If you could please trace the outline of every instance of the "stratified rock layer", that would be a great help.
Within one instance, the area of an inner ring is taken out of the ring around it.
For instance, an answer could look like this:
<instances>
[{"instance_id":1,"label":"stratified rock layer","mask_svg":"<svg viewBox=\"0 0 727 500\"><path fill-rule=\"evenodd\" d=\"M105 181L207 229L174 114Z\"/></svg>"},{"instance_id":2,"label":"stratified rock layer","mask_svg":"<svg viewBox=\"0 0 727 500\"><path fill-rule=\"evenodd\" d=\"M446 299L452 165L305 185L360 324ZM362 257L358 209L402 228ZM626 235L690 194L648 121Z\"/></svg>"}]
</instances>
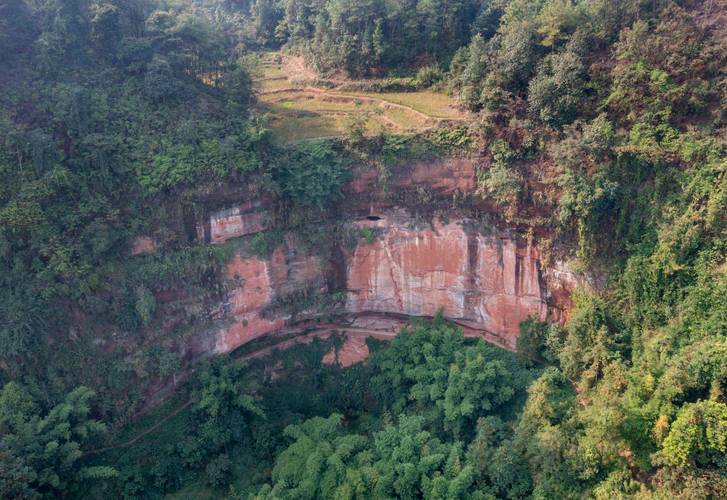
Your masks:
<instances>
[{"instance_id":1,"label":"stratified rock layer","mask_svg":"<svg viewBox=\"0 0 727 500\"><path fill-rule=\"evenodd\" d=\"M445 317L463 322L501 337L507 346L514 348L520 322L530 316L546 319L548 311L545 291L542 284L538 252L534 247L509 238L486 236L464 228L461 222L442 223L436 220L431 227L416 229L389 223L383 219L373 223L380 228L385 228L382 237L370 244L360 244L349 255L346 262L347 276L347 300L346 307L349 312L377 312L396 313L417 316L434 316L440 309Z\"/></svg>"},{"instance_id":2,"label":"stratified rock layer","mask_svg":"<svg viewBox=\"0 0 727 500\"><path fill-rule=\"evenodd\" d=\"M515 350L520 322L530 317L563 322L570 304L570 293L580 280L559 262L542 267L539 250L514 230L498 229L486 222L496 209L475 195L477 158L442 158L403 164L392 170L385 191L380 184L378 170L369 163L353 168L353 179L344 187L345 201L340 204L341 219L351 221L341 234L358 235L357 245L347 241L329 241L322 257L302 248L294 234L285 233L284 242L268 257L251 256L241 250L227 263L219 296L196 302L194 296L183 289L158 294L157 299L168 330L191 319L202 323L190 356L231 351L254 339L291 328L302 319L309 320L321 315L320 305L330 308L324 312L346 315L435 316L440 310L447 319L457 322L469 333ZM185 232L208 244L225 244L228 240L256 234L273 227L273 216L280 207L252 182L243 186L224 186L199 201L206 209L185 221ZM156 245L150 238L138 238L131 253L138 254L153 251ZM355 345L349 357L353 359L365 350ZM434 212L451 216L447 221L431 216Z\"/></svg>"},{"instance_id":3,"label":"stratified rock layer","mask_svg":"<svg viewBox=\"0 0 727 500\"><path fill-rule=\"evenodd\" d=\"M256 338L279 330L285 326L289 316L267 312L278 298L289 296L300 290L309 290L322 287L324 274L319 257L296 252L294 242L287 242L276 249L268 260L257 257L243 257L238 253L227 265L225 271L229 292L225 307L229 323L217 331L214 352L228 352Z\"/></svg>"},{"instance_id":4,"label":"stratified rock layer","mask_svg":"<svg viewBox=\"0 0 727 500\"><path fill-rule=\"evenodd\" d=\"M229 298L229 313L233 321L229 326L221 330L216 339L215 352L228 352L243 344L260 336L280 328L284 325L284 319L266 319L261 316L261 310L271 302L273 295L269 270L269 262L256 257L244 259L237 254L227 266L225 272L227 279L239 282L238 286L232 288Z\"/></svg>"},{"instance_id":5,"label":"stratified rock layer","mask_svg":"<svg viewBox=\"0 0 727 500\"><path fill-rule=\"evenodd\" d=\"M490 340L510 349L515 349L520 322L530 317L560 320L567 305L563 303L574 283L563 277L572 277L571 273L561 270L552 286L560 292L554 298L549 292L549 275L541 272L539 253L535 247L514 236L484 234L472 228L470 220L438 221L416 227L408 213L402 210L386 212L372 220L366 219L353 223L350 230L376 235L371 241L361 238L356 246L335 252L343 262L321 262L319 257L301 251L295 241L287 241L268 258L235 256L226 268L229 292L227 308L229 324L217 331L215 352L228 352L253 339L279 330L290 322L291 317L273 309L273 305L300 290L313 290L317 293L345 292L345 299L339 312L344 314L385 313L413 316L435 316L440 310L445 317L471 329L480 330ZM343 268L345 282L330 290L333 268Z\"/></svg>"},{"instance_id":6,"label":"stratified rock layer","mask_svg":"<svg viewBox=\"0 0 727 500\"><path fill-rule=\"evenodd\" d=\"M213 213L210 217L210 237L211 243L216 244L224 243L226 240L237 237L260 232L266 229L267 223L267 213L260 210L259 203L248 202L238 206Z\"/></svg>"}]
</instances>

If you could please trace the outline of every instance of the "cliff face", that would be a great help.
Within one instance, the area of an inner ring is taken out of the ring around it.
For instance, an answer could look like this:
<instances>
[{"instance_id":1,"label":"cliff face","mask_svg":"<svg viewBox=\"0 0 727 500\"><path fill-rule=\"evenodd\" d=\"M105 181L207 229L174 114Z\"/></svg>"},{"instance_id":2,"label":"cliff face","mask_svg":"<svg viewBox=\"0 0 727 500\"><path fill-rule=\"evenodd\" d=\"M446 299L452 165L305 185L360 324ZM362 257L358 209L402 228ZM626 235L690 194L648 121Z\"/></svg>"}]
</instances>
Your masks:
<instances>
[{"instance_id":1,"label":"cliff face","mask_svg":"<svg viewBox=\"0 0 727 500\"><path fill-rule=\"evenodd\" d=\"M469 160L450 160L412 164L392 177L390 187L400 198L382 195L373 169L361 169L346 189L345 233L354 236L355 243L339 241L325 252L318 254L306 249L295 234L289 232L269 257L252 256L240 249L226 265L223 278L224 300L212 308L211 325L198 341L197 353L231 351L256 338L293 328L295 323L316 318L322 313L318 299L328 297L326 312L345 318L363 315L433 316L441 310L445 317L465 327L470 334L478 334L509 349L515 349L520 322L530 317L561 322L568 310L570 292L577 282L575 275L558 264L544 269L538 248L513 230L494 227L457 210L439 210L450 216L447 220L433 215L421 216L405 193L420 197L423 190L431 204L448 204L474 190L474 163ZM212 244L221 244L231 239L252 235L270 227L272 206L264 200L247 197L239 203L226 202L224 207L208 214L197 229L198 237Z\"/></svg>"},{"instance_id":2,"label":"cliff face","mask_svg":"<svg viewBox=\"0 0 727 500\"><path fill-rule=\"evenodd\" d=\"M560 320L567 305L567 292L572 286L572 275L561 270L543 272L537 248L515 237L500 235L485 235L473 228L468 220L441 221L436 219L430 224L416 227L407 211L382 212L375 221L364 219L351 224L353 230L364 230L369 235L374 234L373 240L361 238L353 248L340 248L336 262L322 262L320 257L300 251L296 239L290 239L274 251L269 259L237 255L228 263L225 273L229 290L225 316L230 322L216 332L214 352L228 352L253 339L281 330L291 322L290 313L275 310L275 304L303 290L311 296L342 291L344 297L336 312L344 314L381 313L412 316L434 316L441 310L445 317L475 330L509 349L515 348L520 322L532 316L541 319ZM336 267L344 270L344 283L331 285L330 275ZM317 314L312 307L302 315L309 318Z\"/></svg>"},{"instance_id":3,"label":"cliff face","mask_svg":"<svg viewBox=\"0 0 727 500\"><path fill-rule=\"evenodd\" d=\"M346 309L350 312L376 312L397 313L415 316L434 316L440 309L446 317L499 336L505 345L514 348L520 322L530 316L546 320L548 308L537 248L508 237L485 236L466 226L468 221L451 221L446 224L436 219L430 227L418 229L408 227L402 220L403 214L396 217L358 223L364 226L374 226L383 230L383 235L371 244L362 243L347 255Z\"/></svg>"},{"instance_id":4,"label":"cliff face","mask_svg":"<svg viewBox=\"0 0 727 500\"><path fill-rule=\"evenodd\" d=\"M290 315L284 313L280 314L270 311L279 299L295 295L300 290L321 293L325 293L324 278L324 270L318 257L314 255L300 254L295 250L296 242L293 240L278 247L269 259L257 257L242 257L238 252L226 266L225 275L229 292L224 307L225 314L222 319L228 321L215 333L214 351L218 353L229 352L253 339L282 329L290 319Z\"/></svg>"}]
</instances>

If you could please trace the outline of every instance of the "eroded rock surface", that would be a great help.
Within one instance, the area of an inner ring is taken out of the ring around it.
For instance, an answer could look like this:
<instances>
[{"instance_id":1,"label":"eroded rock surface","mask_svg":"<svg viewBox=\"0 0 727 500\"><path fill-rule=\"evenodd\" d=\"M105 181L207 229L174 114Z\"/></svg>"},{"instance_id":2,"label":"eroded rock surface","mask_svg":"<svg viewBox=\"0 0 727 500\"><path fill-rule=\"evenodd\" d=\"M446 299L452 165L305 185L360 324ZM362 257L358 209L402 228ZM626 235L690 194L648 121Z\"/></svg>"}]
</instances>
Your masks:
<instances>
[{"instance_id":1,"label":"eroded rock surface","mask_svg":"<svg viewBox=\"0 0 727 500\"><path fill-rule=\"evenodd\" d=\"M152 253L156 250L158 246L154 239L150 237L146 236L141 236L133 240L131 251L132 256L142 255L143 254Z\"/></svg>"},{"instance_id":2,"label":"eroded rock surface","mask_svg":"<svg viewBox=\"0 0 727 500\"><path fill-rule=\"evenodd\" d=\"M324 274L318 256L296 252L294 242L287 242L275 250L270 258L265 259L256 256L244 257L238 252L226 266L225 275L230 290L225 304L227 324L217 331L214 350L219 353L228 352L256 338L279 330L285 326L290 317L283 312L268 312L279 298L289 296L299 290L307 290L317 287L321 288Z\"/></svg>"},{"instance_id":3,"label":"eroded rock surface","mask_svg":"<svg viewBox=\"0 0 727 500\"><path fill-rule=\"evenodd\" d=\"M227 317L231 322L217 332L215 352L228 352L253 339L279 330L291 320L290 314L272 307L301 290L309 290L321 294L343 292L345 298L338 312L343 314L378 313L412 316L434 316L441 310L445 317L471 329L481 331L484 337L510 349L515 349L520 322L532 316L541 319L561 320L574 279L565 269L543 274L537 248L518 237L499 234L484 234L465 219L416 224L406 211L394 210L377 215L376 220L365 219L352 223L352 231L365 230L376 236L372 239L361 238L354 248L340 248L338 262L322 262L319 257L302 251L294 240L287 241L268 258L235 256L225 269L230 289ZM345 269L345 283L333 290L327 277L336 267ZM352 350L361 351L363 346L353 346ZM309 317L314 317L317 311L310 311ZM558 291L550 294L549 286Z\"/></svg>"},{"instance_id":4,"label":"eroded rock surface","mask_svg":"<svg viewBox=\"0 0 727 500\"><path fill-rule=\"evenodd\" d=\"M238 206L218 211L210 215L210 242L214 244L220 244L232 238L258 233L266 229L268 224L268 213L260 207L260 203L252 202L248 202Z\"/></svg>"},{"instance_id":5,"label":"eroded rock surface","mask_svg":"<svg viewBox=\"0 0 727 500\"><path fill-rule=\"evenodd\" d=\"M342 219L348 221L348 234L358 235L357 243L332 240L330 251L318 255L300 245L294 234L287 233L284 243L267 257L250 256L240 249L225 267L221 301L217 298L196 309L192 298L158 297L167 310L183 308L198 318L209 318L212 324L196 337L199 346L193 349L197 354L228 352L260 336L278 333L303 319L319 317L322 310L298 297L343 297L326 314L355 315L370 313L410 316L434 316L441 310L447 319L457 322L471 334L481 336L508 349L515 349L520 322L531 316L548 321L564 321L570 305L570 293L580 280L561 263L542 266L539 249L514 229L498 229L481 217L477 223L465 214L492 212L493 208L474 194L476 163L474 158L444 158L402 165L391 172L386 193L379 184L377 169L367 164L354 170L354 178L345 188ZM223 244L231 239L252 235L270 229L275 203L253 184L226 188L215 197L213 192L203 200L207 211L197 215L196 239L212 244ZM364 345L351 343L342 355L348 364L365 356ZM149 241L138 239L134 254L154 250ZM434 212L449 214L448 220L431 216ZM299 309L290 312L291 302Z\"/></svg>"},{"instance_id":6,"label":"eroded rock surface","mask_svg":"<svg viewBox=\"0 0 727 500\"><path fill-rule=\"evenodd\" d=\"M385 232L371 244L361 243L347 257L347 298L346 307L349 312L385 312L419 316L432 316L441 310L445 317L464 322L502 338L509 347L514 348L520 322L530 316L546 319L548 312L546 293L541 278L539 256L535 247L511 238L483 235L466 227L466 220L446 223L435 220L431 227L415 229L399 222L382 219L374 222L364 221L358 224L365 226L375 226Z\"/></svg>"}]
</instances>

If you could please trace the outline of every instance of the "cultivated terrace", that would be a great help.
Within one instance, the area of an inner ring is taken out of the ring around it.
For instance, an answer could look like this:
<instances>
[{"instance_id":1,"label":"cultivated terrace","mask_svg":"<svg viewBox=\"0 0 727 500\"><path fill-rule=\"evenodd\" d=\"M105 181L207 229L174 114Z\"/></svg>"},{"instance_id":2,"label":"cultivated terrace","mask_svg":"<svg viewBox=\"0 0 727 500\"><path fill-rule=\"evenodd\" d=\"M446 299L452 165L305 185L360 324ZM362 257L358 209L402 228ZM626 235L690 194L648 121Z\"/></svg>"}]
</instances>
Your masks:
<instances>
[{"instance_id":1,"label":"cultivated terrace","mask_svg":"<svg viewBox=\"0 0 727 500\"><path fill-rule=\"evenodd\" d=\"M727 497L727 0L0 0L0 498L305 500L322 499L722 499Z\"/></svg>"}]
</instances>

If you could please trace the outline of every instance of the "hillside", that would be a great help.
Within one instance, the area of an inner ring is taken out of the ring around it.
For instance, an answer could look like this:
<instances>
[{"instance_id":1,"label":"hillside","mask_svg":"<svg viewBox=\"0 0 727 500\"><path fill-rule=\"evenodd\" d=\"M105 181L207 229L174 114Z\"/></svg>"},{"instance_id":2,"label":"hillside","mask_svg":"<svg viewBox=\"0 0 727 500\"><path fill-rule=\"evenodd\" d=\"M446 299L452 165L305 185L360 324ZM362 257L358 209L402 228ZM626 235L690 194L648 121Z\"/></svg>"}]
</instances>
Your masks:
<instances>
[{"instance_id":1,"label":"hillside","mask_svg":"<svg viewBox=\"0 0 727 500\"><path fill-rule=\"evenodd\" d=\"M0 4L0 479L1 498L203 498L258 499L723 498L727 483L727 3L721 0L667 2L559 0L179 0L12 0Z\"/></svg>"},{"instance_id":2,"label":"hillside","mask_svg":"<svg viewBox=\"0 0 727 500\"><path fill-rule=\"evenodd\" d=\"M444 93L427 90L414 90L420 86L416 81L359 81L348 79L329 80L320 77L307 67L300 57L287 56L276 53L267 53L262 56L257 70L261 75L252 82L258 86L258 109L267 119L267 125L281 141L293 141L306 139L343 137L346 133L355 133L359 130L366 135L389 133L412 133L464 123L465 114L457 109L457 103ZM386 88L405 88L404 92L364 90Z\"/></svg>"}]
</instances>

